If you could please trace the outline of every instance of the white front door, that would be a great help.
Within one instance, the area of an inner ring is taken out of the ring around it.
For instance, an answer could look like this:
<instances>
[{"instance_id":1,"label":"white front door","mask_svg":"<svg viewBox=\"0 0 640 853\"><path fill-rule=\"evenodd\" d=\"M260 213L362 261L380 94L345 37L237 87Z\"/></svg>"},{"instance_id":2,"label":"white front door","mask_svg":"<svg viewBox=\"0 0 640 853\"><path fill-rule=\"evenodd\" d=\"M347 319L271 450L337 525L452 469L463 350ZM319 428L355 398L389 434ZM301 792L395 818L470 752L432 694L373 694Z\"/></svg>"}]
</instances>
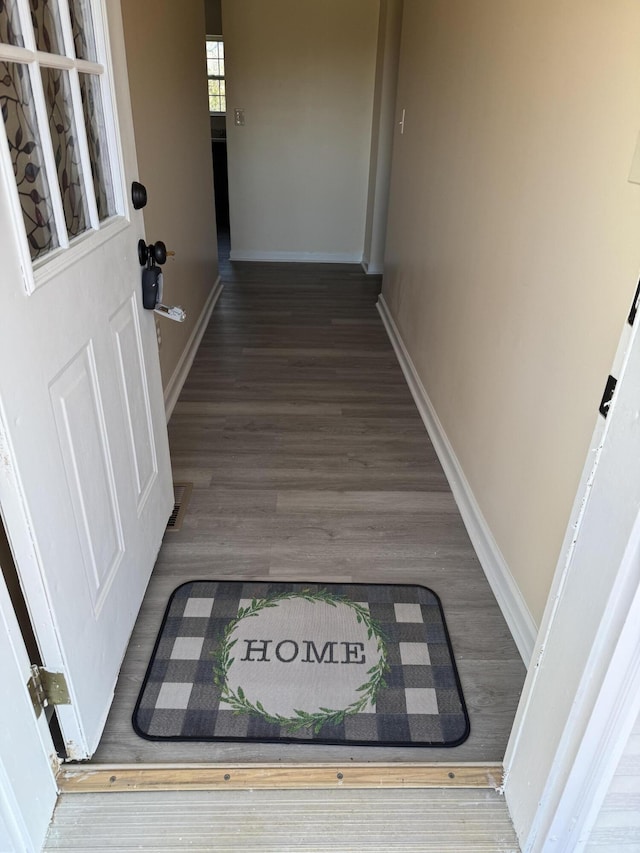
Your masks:
<instances>
[{"instance_id":1,"label":"white front door","mask_svg":"<svg viewBox=\"0 0 640 853\"><path fill-rule=\"evenodd\" d=\"M129 190L136 168L119 0L4 0L0 5L0 335L0 505L46 667L65 672L73 704L59 707L59 719L71 758L89 757L96 748L109 708L117 675L173 503L166 428L153 314L142 309L136 243L144 236L142 215L130 205Z\"/></svg>"}]
</instances>

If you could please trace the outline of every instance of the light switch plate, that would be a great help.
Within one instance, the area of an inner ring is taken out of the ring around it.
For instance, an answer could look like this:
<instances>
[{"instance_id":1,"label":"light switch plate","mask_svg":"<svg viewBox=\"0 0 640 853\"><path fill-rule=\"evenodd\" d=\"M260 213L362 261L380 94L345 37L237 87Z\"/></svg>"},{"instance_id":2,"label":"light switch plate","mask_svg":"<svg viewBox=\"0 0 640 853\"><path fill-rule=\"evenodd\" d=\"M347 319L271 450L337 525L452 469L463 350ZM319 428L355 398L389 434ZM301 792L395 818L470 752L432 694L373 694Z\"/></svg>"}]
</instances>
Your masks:
<instances>
[{"instance_id":1,"label":"light switch plate","mask_svg":"<svg viewBox=\"0 0 640 853\"><path fill-rule=\"evenodd\" d=\"M245 118L244 109L236 108L234 110L234 124L237 126L245 126Z\"/></svg>"}]
</instances>

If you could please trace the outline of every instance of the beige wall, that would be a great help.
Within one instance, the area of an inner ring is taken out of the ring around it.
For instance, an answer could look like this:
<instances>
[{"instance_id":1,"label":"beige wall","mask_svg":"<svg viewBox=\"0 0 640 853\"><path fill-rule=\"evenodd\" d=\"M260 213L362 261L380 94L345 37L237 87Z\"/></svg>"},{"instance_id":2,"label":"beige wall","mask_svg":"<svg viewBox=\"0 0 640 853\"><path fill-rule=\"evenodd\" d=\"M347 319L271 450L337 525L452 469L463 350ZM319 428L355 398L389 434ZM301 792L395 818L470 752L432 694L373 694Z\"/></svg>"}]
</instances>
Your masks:
<instances>
[{"instance_id":1,"label":"beige wall","mask_svg":"<svg viewBox=\"0 0 640 853\"><path fill-rule=\"evenodd\" d=\"M296 256L361 261L363 251L369 165L379 0L223 0L228 102L227 124L232 246L233 256L264 258ZM232 110L237 107L245 110L245 127L234 127Z\"/></svg>"},{"instance_id":2,"label":"beige wall","mask_svg":"<svg viewBox=\"0 0 640 853\"><path fill-rule=\"evenodd\" d=\"M166 388L185 350L217 277L217 249L206 78L204 6L202 0L122 0L122 8L140 180L147 186L149 201L144 213L147 241L162 240L177 253L164 267L164 301L168 304L180 304L188 314L183 324L157 317L162 339L160 354L163 383Z\"/></svg>"},{"instance_id":3,"label":"beige wall","mask_svg":"<svg viewBox=\"0 0 640 853\"><path fill-rule=\"evenodd\" d=\"M627 181L640 123L640 5L634 0L564 0L482 0L405 0L397 110L406 109L406 131L395 138L384 295L483 514L534 617L539 623L597 414L597 407L633 294L640 264L640 187Z\"/></svg>"}]
</instances>

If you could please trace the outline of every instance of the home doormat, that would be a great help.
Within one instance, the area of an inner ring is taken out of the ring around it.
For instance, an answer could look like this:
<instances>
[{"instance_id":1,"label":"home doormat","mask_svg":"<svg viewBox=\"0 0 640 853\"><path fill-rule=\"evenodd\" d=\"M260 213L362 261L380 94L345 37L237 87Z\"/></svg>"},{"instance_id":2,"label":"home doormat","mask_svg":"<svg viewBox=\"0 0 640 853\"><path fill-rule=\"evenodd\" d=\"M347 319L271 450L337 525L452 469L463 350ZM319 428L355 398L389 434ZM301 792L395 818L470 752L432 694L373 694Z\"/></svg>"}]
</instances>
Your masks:
<instances>
[{"instance_id":1,"label":"home doormat","mask_svg":"<svg viewBox=\"0 0 640 853\"><path fill-rule=\"evenodd\" d=\"M193 581L178 587L170 599L133 716L134 731L146 739L176 741L212 741L311 742L348 745L451 747L461 744L469 735L469 721L440 601L434 592L424 587L405 585L321 584L214 581Z\"/></svg>"}]
</instances>

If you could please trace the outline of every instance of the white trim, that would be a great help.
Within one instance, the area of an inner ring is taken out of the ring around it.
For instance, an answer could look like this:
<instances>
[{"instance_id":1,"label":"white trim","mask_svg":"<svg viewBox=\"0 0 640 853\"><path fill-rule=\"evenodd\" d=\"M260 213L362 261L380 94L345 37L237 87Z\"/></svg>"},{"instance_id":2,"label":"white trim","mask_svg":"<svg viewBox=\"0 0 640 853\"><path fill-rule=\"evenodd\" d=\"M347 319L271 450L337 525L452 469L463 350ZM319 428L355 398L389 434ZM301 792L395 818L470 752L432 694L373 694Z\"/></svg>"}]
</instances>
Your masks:
<instances>
[{"instance_id":1,"label":"white trim","mask_svg":"<svg viewBox=\"0 0 640 853\"><path fill-rule=\"evenodd\" d=\"M63 70L72 70L75 66L75 60L71 59L66 56L59 54L54 54L36 51L36 57L41 67L48 67Z\"/></svg>"},{"instance_id":2,"label":"white trim","mask_svg":"<svg viewBox=\"0 0 640 853\"><path fill-rule=\"evenodd\" d=\"M362 264L362 253L339 253L307 252L274 252L231 250L230 255L230 261L280 262L327 263L356 264Z\"/></svg>"},{"instance_id":3,"label":"white trim","mask_svg":"<svg viewBox=\"0 0 640 853\"><path fill-rule=\"evenodd\" d=\"M378 29L369 170L364 243L364 254L367 264L366 273L372 275L383 274L385 248L388 223L393 144L396 127L396 106L403 11L403 0L385 0L379 4Z\"/></svg>"},{"instance_id":4,"label":"white trim","mask_svg":"<svg viewBox=\"0 0 640 853\"><path fill-rule=\"evenodd\" d=\"M33 288L33 269L23 216L21 204L13 170L13 165L4 121L0 121L0 192L4 188L10 203L12 218L13 235L18 247L20 265L23 283L26 292L30 292Z\"/></svg>"},{"instance_id":5,"label":"white trim","mask_svg":"<svg viewBox=\"0 0 640 853\"><path fill-rule=\"evenodd\" d=\"M33 264L33 278L34 282L30 292L32 292L53 278L59 275L89 254L93 253L100 247L126 230L130 225L129 221L117 213L101 223L99 229L90 228L74 238L65 249L58 248L38 259Z\"/></svg>"},{"instance_id":6,"label":"white trim","mask_svg":"<svg viewBox=\"0 0 640 853\"><path fill-rule=\"evenodd\" d=\"M37 55L35 50L31 50L24 47L10 45L2 43L4 44L0 44L0 61L7 61L18 62L27 64L35 61Z\"/></svg>"},{"instance_id":7,"label":"white trim","mask_svg":"<svg viewBox=\"0 0 640 853\"><path fill-rule=\"evenodd\" d=\"M0 566L0 654L3 688L12 701L4 703L0 714L2 725L0 768L0 818L12 842L11 850L33 853L41 849L57 798L57 786L55 774L59 765L44 714L36 718L26 688L30 663L10 596Z\"/></svg>"},{"instance_id":8,"label":"white trim","mask_svg":"<svg viewBox=\"0 0 640 853\"><path fill-rule=\"evenodd\" d=\"M0 457L4 463L0 472L0 505L6 530L11 542L11 548L21 579L28 575L31 579L25 592L32 621L37 630L39 647L46 651L43 661L47 667L64 674L68 669L65 651L61 645L57 627L52 617L38 619L37 614L52 614L50 587L45 576L40 548L34 534L35 527L17 466L17 457L6 425L8 421L5 413L2 399L0 399ZM82 759L88 756L85 736L77 711L77 700L70 684L71 704L58 707L58 715L64 732L69 759Z\"/></svg>"},{"instance_id":9,"label":"white trim","mask_svg":"<svg viewBox=\"0 0 640 853\"><path fill-rule=\"evenodd\" d=\"M172 375L164 391L164 398L166 418L168 422L190 370L197 351L217 301L222 292L223 288L219 275L208 297L199 319L194 328Z\"/></svg>"},{"instance_id":10,"label":"white trim","mask_svg":"<svg viewBox=\"0 0 640 853\"><path fill-rule=\"evenodd\" d=\"M21 810L12 788L11 781L3 763L0 758L0 817L9 836L12 844L12 850L18 851L22 850L26 853L37 853ZM51 813L53 810L53 804L51 804Z\"/></svg>"},{"instance_id":11,"label":"white trim","mask_svg":"<svg viewBox=\"0 0 640 853\"><path fill-rule=\"evenodd\" d=\"M529 665L537 634L537 628L519 589L483 515L460 463L431 402L384 299L381 294L377 307L417 407L447 478L468 533L481 565L514 639L525 665Z\"/></svg>"},{"instance_id":12,"label":"white trim","mask_svg":"<svg viewBox=\"0 0 640 853\"><path fill-rule=\"evenodd\" d=\"M125 69L125 85L119 89L113 60L117 59L119 67L124 67L125 58L123 25L121 11L117 14L106 7L107 0L93 0L92 10L97 58L106 70L100 77L100 85L104 126L115 206L118 215L123 216L135 225L134 213L128 192L127 167L123 142L123 132L127 135L126 143L130 158L129 167L131 174L136 175L138 171L128 77ZM118 57L114 56L111 41L111 28L118 33L115 48L118 52ZM121 116L119 109L127 116L125 127L121 127ZM142 213L139 217L140 228L144 229ZM123 99L120 108L118 102L119 98Z\"/></svg>"},{"instance_id":13,"label":"white trim","mask_svg":"<svg viewBox=\"0 0 640 853\"><path fill-rule=\"evenodd\" d=\"M364 272L368 275L382 275L384 271L383 267L371 264L367 261L363 260L361 265Z\"/></svg>"},{"instance_id":14,"label":"white trim","mask_svg":"<svg viewBox=\"0 0 640 853\"><path fill-rule=\"evenodd\" d=\"M89 60L77 59L75 61L75 67L78 72L100 76L106 72L106 66L100 63Z\"/></svg>"},{"instance_id":15,"label":"white trim","mask_svg":"<svg viewBox=\"0 0 640 853\"><path fill-rule=\"evenodd\" d=\"M578 750L571 752L571 771L558 804L551 825L546 838L559 840L556 846L558 853L572 853L584 850L617 767L640 710L640 635L637 628L640 623L640 588L638 584L638 557L640 549L640 514L638 516L616 584L637 589L634 596L613 594L607 625L600 629L594 643L591 657L597 667L605 651L614 646L609 665L595 701L580 703L578 720L570 722L575 740L575 729L580 728L581 739ZM593 675L592 666L587 666L579 694L588 694Z\"/></svg>"}]
</instances>

